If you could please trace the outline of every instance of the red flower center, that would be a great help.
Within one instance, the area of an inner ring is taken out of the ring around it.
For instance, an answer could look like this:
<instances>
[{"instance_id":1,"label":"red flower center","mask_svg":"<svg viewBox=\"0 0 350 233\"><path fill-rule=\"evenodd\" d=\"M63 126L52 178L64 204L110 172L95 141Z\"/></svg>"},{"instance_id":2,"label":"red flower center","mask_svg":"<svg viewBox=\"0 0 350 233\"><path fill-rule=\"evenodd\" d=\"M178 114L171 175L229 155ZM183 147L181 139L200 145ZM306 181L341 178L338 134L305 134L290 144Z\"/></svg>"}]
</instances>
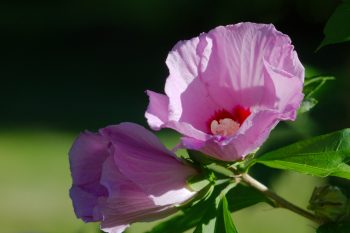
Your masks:
<instances>
[{"instance_id":1,"label":"red flower center","mask_svg":"<svg viewBox=\"0 0 350 233\"><path fill-rule=\"evenodd\" d=\"M232 110L234 111L230 112L226 110L220 110L215 112L213 116L209 119L207 124L209 132L214 135L229 136L235 134L246 119L251 113L252 112L248 109L250 108L245 108L239 105L238 105Z\"/></svg>"}]
</instances>

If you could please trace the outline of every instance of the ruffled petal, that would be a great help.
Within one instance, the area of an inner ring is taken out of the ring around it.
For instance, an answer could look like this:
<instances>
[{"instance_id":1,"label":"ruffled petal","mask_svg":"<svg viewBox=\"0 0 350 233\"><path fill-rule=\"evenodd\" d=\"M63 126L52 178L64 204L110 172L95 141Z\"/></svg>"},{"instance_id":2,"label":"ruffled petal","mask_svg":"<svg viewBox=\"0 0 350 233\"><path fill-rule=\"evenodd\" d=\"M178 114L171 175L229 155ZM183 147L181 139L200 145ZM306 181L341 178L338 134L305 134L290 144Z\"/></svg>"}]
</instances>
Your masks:
<instances>
[{"instance_id":1,"label":"ruffled petal","mask_svg":"<svg viewBox=\"0 0 350 233\"><path fill-rule=\"evenodd\" d=\"M98 206L103 216L103 220L101 225L102 229L106 231L117 232L123 230L130 224L137 221L150 221L167 215L175 211L174 207L170 205L162 206L156 206L151 198L137 185L130 180L127 179L118 169L113 157L109 157L104 163L102 172L101 183L108 188L109 196L99 200Z\"/></svg>"},{"instance_id":2,"label":"ruffled petal","mask_svg":"<svg viewBox=\"0 0 350 233\"><path fill-rule=\"evenodd\" d=\"M165 87L165 92L169 98L169 121L180 122L191 124L197 130L205 131L207 121L216 109L221 108L220 102L216 102L208 92L207 87L200 79L199 77L202 71L206 69L211 52L212 46L211 41L206 39L205 35L193 39L179 42L172 50L169 54L166 61L169 71L169 76L167 79ZM178 131L189 136L188 132L182 130L182 128L177 128Z\"/></svg>"},{"instance_id":3,"label":"ruffled petal","mask_svg":"<svg viewBox=\"0 0 350 233\"><path fill-rule=\"evenodd\" d=\"M218 27L209 32L208 36L213 42L213 48L207 68L201 77L203 81L207 84L210 94L219 98L224 101L221 97L221 92L225 90L222 83L233 92L235 102L230 105L239 104L246 107L256 106L273 107L279 100L275 94L273 89L265 87L269 82L264 75L265 62L272 64L280 73L285 72L292 74L297 79L302 81L304 77L303 67L299 61L297 56L294 50L289 37L276 30L272 24L239 23L240 24L231 25L224 27ZM271 79L279 79L272 76ZM275 84L276 89L280 88ZM273 97L274 101L270 101Z\"/></svg>"},{"instance_id":4,"label":"ruffled petal","mask_svg":"<svg viewBox=\"0 0 350 233\"><path fill-rule=\"evenodd\" d=\"M299 108L304 96L302 92L303 86L303 81L296 77L292 74L272 66L271 64L265 63L265 72L271 79L274 84L275 88L275 98L278 100L276 106L277 110L281 113L281 118L284 120L295 120L297 113L297 109Z\"/></svg>"},{"instance_id":5,"label":"ruffled petal","mask_svg":"<svg viewBox=\"0 0 350 233\"><path fill-rule=\"evenodd\" d=\"M103 165L103 168L100 182L103 186L107 188L108 192L108 197L115 197L119 196L122 191L124 187L135 186L135 184L122 174L119 170L116 164L113 156L109 156L106 160Z\"/></svg>"},{"instance_id":6,"label":"ruffled petal","mask_svg":"<svg viewBox=\"0 0 350 233\"><path fill-rule=\"evenodd\" d=\"M125 122L120 124L116 125L109 126L100 130L100 134L115 145L115 144L128 146L129 147L133 147L138 149L141 151L145 150L146 151L150 150L158 153L168 154L169 150L164 146L154 134L147 130L143 127L134 123ZM162 159L167 160L168 155L159 158ZM174 157L176 155L170 154Z\"/></svg>"},{"instance_id":7,"label":"ruffled petal","mask_svg":"<svg viewBox=\"0 0 350 233\"><path fill-rule=\"evenodd\" d=\"M211 96L219 102L226 102L225 110L230 110L236 105L241 105L245 107L250 107L261 103L264 93L264 79L262 75L262 58L264 54L265 42L265 38L271 35L266 35L262 29L268 26L266 25L246 23L231 25L225 27L221 26L210 31L207 36L213 43L211 55L206 70L202 73L201 78L206 85ZM230 95L223 97L223 93L230 93Z\"/></svg>"},{"instance_id":8,"label":"ruffled petal","mask_svg":"<svg viewBox=\"0 0 350 233\"><path fill-rule=\"evenodd\" d=\"M95 189L89 189L85 187L81 187L73 185L70 190L70 196L73 201L73 205L76 216L86 222L90 222L103 220L101 215L96 207L98 202L99 197L98 193L97 195ZM100 188L104 190L104 187L100 187Z\"/></svg>"},{"instance_id":9,"label":"ruffled petal","mask_svg":"<svg viewBox=\"0 0 350 233\"><path fill-rule=\"evenodd\" d=\"M147 95L149 96L149 105L145 114L145 116L147 119L148 123L151 128L155 130L159 130L168 120L168 110L169 100L167 96L165 95L156 93L152 91L147 91Z\"/></svg>"},{"instance_id":10,"label":"ruffled petal","mask_svg":"<svg viewBox=\"0 0 350 233\"><path fill-rule=\"evenodd\" d=\"M151 197L156 205L162 205L177 204L186 201L195 194L186 188L186 179L191 176L197 173L193 168L186 166L176 159L175 155L164 147L160 142L156 136L144 128L135 124L129 123L124 123L119 125L106 128L100 131L105 136L110 138L115 148L114 158L120 172L138 186ZM135 133L139 137L134 137Z\"/></svg>"},{"instance_id":11,"label":"ruffled petal","mask_svg":"<svg viewBox=\"0 0 350 233\"><path fill-rule=\"evenodd\" d=\"M102 196L107 196L107 189L99 183L101 175L103 163L109 155L108 149L108 142L104 138L97 134L87 132L81 134L74 143L69 153L70 166L73 182L73 184L70 193L72 199L75 212L77 216L85 221L96 221L100 220L95 210L95 206L97 205L98 198Z\"/></svg>"},{"instance_id":12,"label":"ruffled petal","mask_svg":"<svg viewBox=\"0 0 350 233\"><path fill-rule=\"evenodd\" d=\"M163 218L174 213L178 210L175 206L170 205L164 206L157 206L153 203L152 199L140 190L135 187L131 186L129 188L125 187L123 189L118 196L119 197L109 198L100 204L103 216L103 220L101 224L101 229L117 227L122 227L135 222L144 222L153 221L158 219Z\"/></svg>"}]
</instances>

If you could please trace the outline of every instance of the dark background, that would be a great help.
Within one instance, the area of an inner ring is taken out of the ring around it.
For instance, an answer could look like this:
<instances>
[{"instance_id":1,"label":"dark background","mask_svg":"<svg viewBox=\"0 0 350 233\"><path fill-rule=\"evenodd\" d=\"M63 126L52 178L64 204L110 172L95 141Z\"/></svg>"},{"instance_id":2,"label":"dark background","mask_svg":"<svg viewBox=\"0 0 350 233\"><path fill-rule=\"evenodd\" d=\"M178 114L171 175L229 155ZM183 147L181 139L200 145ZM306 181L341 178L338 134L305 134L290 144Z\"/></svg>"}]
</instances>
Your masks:
<instances>
[{"instance_id":1,"label":"dark background","mask_svg":"<svg viewBox=\"0 0 350 233\"><path fill-rule=\"evenodd\" d=\"M337 80L329 85L321 96L321 103L310 115L319 125L319 131L325 132L349 126L350 105L349 101L350 47L348 43L325 47L318 52L314 52L323 37L322 30L327 20L340 2L335 0L267 0L239 1L179 0L175 1L153 0L134 0L122 1L114 0L94 1L90 0L30 1L3 0L0 4L0 78L0 127L8 128L35 127L54 128L77 131L84 129L94 130L105 125L126 121L133 121L145 125L144 114L148 101L144 92L147 88L161 92L168 72L164 62L168 52L178 40L189 39L220 25L225 25L245 21L272 23L281 31L290 36L302 62L307 68L311 67L316 69L318 73L335 75Z\"/></svg>"}]
</instances>

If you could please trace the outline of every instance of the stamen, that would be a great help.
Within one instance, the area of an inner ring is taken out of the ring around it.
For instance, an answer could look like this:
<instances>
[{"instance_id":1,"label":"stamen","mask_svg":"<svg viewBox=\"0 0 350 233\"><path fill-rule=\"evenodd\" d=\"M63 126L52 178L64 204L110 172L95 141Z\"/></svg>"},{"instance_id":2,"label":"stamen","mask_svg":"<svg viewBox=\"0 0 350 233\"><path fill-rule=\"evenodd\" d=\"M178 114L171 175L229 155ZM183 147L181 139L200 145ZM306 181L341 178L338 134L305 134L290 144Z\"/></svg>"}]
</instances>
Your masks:
<instances>
[{"instance_id":1,"label":"stamen","mask_svg":"<svg viewBox=\"0 0 350 233\"><path fill-rule=\"evenodd\" d=\"M211 132L213 135L230 136L234 135L238 130L240 126L240 124L229 118L223 118L225 119L220 119L218 123L217 119L212 121L210 126Z\"/></svg>"}]
</instances>

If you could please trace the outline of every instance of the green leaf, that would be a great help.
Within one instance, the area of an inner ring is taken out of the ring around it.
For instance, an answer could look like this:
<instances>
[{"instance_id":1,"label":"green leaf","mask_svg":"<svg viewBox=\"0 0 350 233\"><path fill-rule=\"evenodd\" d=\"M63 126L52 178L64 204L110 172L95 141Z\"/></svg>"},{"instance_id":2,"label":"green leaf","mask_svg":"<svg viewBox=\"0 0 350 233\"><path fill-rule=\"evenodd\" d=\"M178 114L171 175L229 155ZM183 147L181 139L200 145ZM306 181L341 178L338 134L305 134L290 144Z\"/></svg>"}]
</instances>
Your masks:
<instances>
[{"instance_id":1,"label":"green leaf","mask_svg":"<svg viewBox=\"0 0 350 233\"><path fill-rule=\"evenodd\" d=\"M305 99L311 98L327 81L333 80L336 78L332 76L314 76L312 77L306 77L304 83L304 87L303 92L305 96Z\"/></svg>"},{"instance_id":2,"label":"green leaf","mask_svg":"<svg viewBox=\"0 0 350 233\"><path fill-rule=\"evenodd\" d=\"M269 204L272 204L269 199L268 199L260 192L248 186L240 185L237 186L237 187L229 191L227 195L226 196L228 200L229 206L229 208L231 212L237 211L256 204L261 202L265 202Z\"/></svg>"},{"instance_id":3,"label":"green leaf","mask_svg":"<svg viewBox=\"0 0 350 233\"><path fill-rule=\"evenodd\" d=\"M340 4L332 15L329 19L325 27L323 32L324 32L325 37L317 49L318 50L323 47L327 45L332 44L348 41L350 40L350 1L342 1L344 2Z\"/></svg>"},{"instance_id":4,"label":"green leaf","mask_svg":"<svg viewBox=\"0 0 350 233\"><path fill-rule=\"evenodd\" d=\"M223 161L215 159L215 158L209 156L198 151L192 150L187 150L189 157L193 162L203 165L208 165L213 163L224 166L228 165L228 162Z\"/></svg>"},{"instance_id":5,"label":"green leaf","mask_svg":"<svg viewBox=\"0 0 350 233\"><path fill-rule=\"evenodd\" d=\"M299 114L304 113L312 109L318 102L314 97L315 93L328 81L330 80L334 80L335 78L331 76L314 76L312 77L306 77L304 83L304 87L303 91L304 95L304 99L298 111Z\"/></svg>"},{"instance_id":6,"label":"green leaf","mask_svg":"<svg viewBox=\"0 0 350 233\"><path fill-rule=\"evenodd\" d=\"M163 232L172 233L178 233L183 232L196 226L203 216L203 211L204 211L209 207L203 203L207 203L207 201L203 201L194 206L184 210L184 211L179 214L178 214L166 221L162 222L151 229L148 233L165 233Z\"/></svg>"},{"instance_id":7,"label":"green leaf","mask_svg":"<svg viewBox=\"0 0 350 233\"><path fill-rule=\"evenodd\" d=\"M180 233L199 225L200 221L204 225L201 227L196 227L197 233L203 231L203 228L209 229L215 226L215 221L214 221L216 213L215 210L215 205L216 197L225 189L226 185L216 185L210 197L204 200L189 208L184 209L178 214L168 220L162 222L156 226L151 230L147 233ZM228 191L227 195L228 203L228 207L231 212L239 210L256 204L260 202L267 202L265 196L258 191L250 187L239 184L236 187Z\"/></svg>"},{"instance_id":8,"label":"green leaf","mask_svg":"<svg viewBox=\"0 0 350 233\"><path fill-rule=\"evenodd\" d=\"M227 201L226 196L223 196L219 204L218 210L218 214L216 218L215 227L215 233L238 233L238 232L234 224L231 216L231 212L229 210Z\"/></svg>"},{"instance_id":9,"label":"green leaf","mask_svg":"<svg viewBox=\"0 0 350 233\"><path fill-rule=\"evenodd\" d=\"M318 228L316 232L317 233L349 233L350 231L350 223L330 223L323 225Z\"/></svg>"},{"instance_id":10,"label":"green leaf","mask_svg":"<svg viewBox=\"0 0 350 233\"><path fill-rule=\"evenodd\" d=\"M233 177L235 175L234 172L223 166L219 165L215 163L211 163L213 164L206 165L206 167L217 174L219 174L223 176L224 177Z\"/></svg>"},{"instance_id":11,"label":"green leaf","mask_svg":"<svg viewBox=\"0 0 350 233\"><path fill-rule=\"evenodd\" d=\"M345 163L350 162L350 129L343 129L345 130L338 131L328 134L301 141L265 154L256 159L256 162L260 163L273 168L296 171L297 172L323 177L330 176L335 176L350 179L350 166Z\"/></svg>"},{"instance_id":12,"label":"green leaf","mask_svg":"<svg viewBox=\"0 0 350 233\"><path fill-rule=\"evenodd\" d=\"M199 167L205 168L210 171L215 173L216 177L216 178L225 177L233 177L234 175L233 171L227 168L230 164L226 162L215 159L204 154L198 151L188 150L188 155L195 165L199 165Z\"/></svg>"},{"instance_id":13,"label":"green leaf","mask_svg":"<svg viewBox=\"0 0 350 233\"><path fill-rule=\"evenodd\" d=\"M231 216L231 212L229 210L228 203L226 197L227 196L223 196L220 201L218 208L218 213L215 225L215 233L238 233L237 229L235 227Z\"/></svg>"},{"instance_id":14,"label":"green leaf","mask_svg":"<svg viewBox=\"0 0 350 233\"><path fill-rule=\"evenodd\" d=\"M211 178L210 174L202 173L201 174L194 176L190 177L187 181L187 183L191 190L198 192L198 191L202 190L213 182L213 181L211 180L216 178Z\"/></svg>"},{"instance_id":15,"label":"green leaf","mask_svg":"<svg viewBox=\"0 0 350 233\"><path fill-rule=\"evenodd\" d=\"M195 229L194 233L207 233L222 232L226 232L228 231L223 231L223 226L221 225L225 225L224 220L223 222L223 217L219 218L221 217L223 212L220 208L223 199L227 193L235 187L237 186L237 183L231 183L228 185L220 191L219 195L215 195L215 200L211 201L208 205L209 207L207 208L205 213ZM227 210L228 212L227 199L226 201Z\"/></svg>"},{"instance_id":16,"label":"green leaf","mask_svg":"<svg viewBox=\"0 0 350 233\"><path fill-rule=\"evenodd\" d=\"M213 200L209 203L207 203L207 208L206 208L202 218L199 220L193 233L214 233L216 223L216 219L215 217L217 210L216 204L214 200Z\"/></svg>"}]
</instances>

